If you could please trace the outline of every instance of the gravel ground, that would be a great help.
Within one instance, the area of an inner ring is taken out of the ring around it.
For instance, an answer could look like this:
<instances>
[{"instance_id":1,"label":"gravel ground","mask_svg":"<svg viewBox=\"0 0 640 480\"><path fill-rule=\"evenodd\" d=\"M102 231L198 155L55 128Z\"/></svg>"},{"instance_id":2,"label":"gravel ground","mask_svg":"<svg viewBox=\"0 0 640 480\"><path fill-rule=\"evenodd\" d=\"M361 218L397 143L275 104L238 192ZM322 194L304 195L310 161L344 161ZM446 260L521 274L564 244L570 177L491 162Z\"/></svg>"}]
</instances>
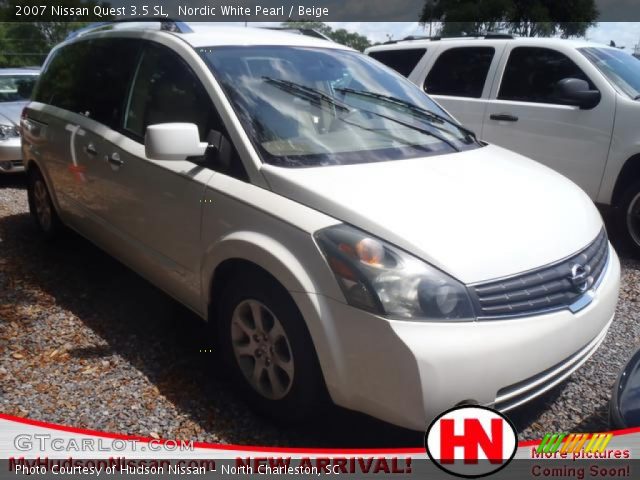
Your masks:
<instances>
[{"instance_id":1,"label":"gravel ground","mask_svg":"<svg viewBox=\"0 0 640 480\"><path fill-rule=\"evenodd\" d=\"M284 428L252 414L217 370L215 353L208 353L202 321L122 265L74 234L52 248L41 241L28 215L24 180L19 176L0 176L0 412L85 428L147 436L251 445L325 447L384 447L421 446L422 434L400 429L359 414L335 407L311 425ZM601 431L607 429L607 400L619 369L639 342L640 263L623 257L623 285L616 319L603 345L576 375L544 397L509 415L519 428L521 439L538 438L547 431Z\"/></svg>"}]
</instances>

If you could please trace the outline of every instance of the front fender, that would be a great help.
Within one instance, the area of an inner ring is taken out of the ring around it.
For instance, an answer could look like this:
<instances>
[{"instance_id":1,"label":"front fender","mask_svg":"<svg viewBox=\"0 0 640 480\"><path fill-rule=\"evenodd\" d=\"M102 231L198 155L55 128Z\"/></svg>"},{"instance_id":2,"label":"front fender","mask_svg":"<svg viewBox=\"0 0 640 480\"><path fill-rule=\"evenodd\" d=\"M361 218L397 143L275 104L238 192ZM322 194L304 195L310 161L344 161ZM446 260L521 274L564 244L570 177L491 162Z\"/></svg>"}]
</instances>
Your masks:
<instances>
[{"instance_id":1,"label":"front fender","mask_svg":"<svg viewBox=\"0 0 640 480\"><path fill-rule=\"evenodd\" d=\"M203 284L207 289L204 293L210 292L215 270L223 261L231 259L241 259L254 263L270 273L278 279L288 291L301 292L310 292L314 291L313 283L296 257L280 243L265 235L255 232L246 231L242 232L236 232L224 237L218 242L208 247L203 268Z\"/></svg>"},{"instance_id":2,"label":"front fender","mask_svg":"<svg viewBox=\"0 0 640 480\"><path fill-rule=\"evenodd\" d=\"M305 241L301 239L294 239L296 250L305 263L280 241L264 234L252 231L236 231L225 236L207 247L202 265L201 280L203 287L202 297L204 300L203 311L207 311L207 305L211 290L216 268L226 260L238 259L250 262L262 268L273 276L291 293L306 293L326 295L344 302L344 298L334 278L312 239L310 235L304 232L298 232L302 236L307 237Z\"/></svg>"}]
</instances>

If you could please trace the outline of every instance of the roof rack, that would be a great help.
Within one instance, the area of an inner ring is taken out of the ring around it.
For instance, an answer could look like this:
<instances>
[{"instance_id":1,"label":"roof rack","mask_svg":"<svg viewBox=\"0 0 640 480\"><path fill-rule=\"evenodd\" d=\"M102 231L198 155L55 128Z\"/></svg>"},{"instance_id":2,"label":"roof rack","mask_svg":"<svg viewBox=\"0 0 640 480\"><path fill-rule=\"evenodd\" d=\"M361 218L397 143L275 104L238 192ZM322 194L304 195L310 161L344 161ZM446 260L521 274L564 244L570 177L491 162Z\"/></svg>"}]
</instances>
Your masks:
<instances>
[{"instance_id":1,"label":"roof rack","mask_svg":"<svg viewBox=\"0 0 640 480\"><path fill-rule=\"evenodd\" d=\"M406 41L425 40L438 41L444 39L467 38L499 39L513 39L516 37L508 33L492 32L474 32L469 34L450 36L442 36L438 35L434 36L429 36L411 35L398 40L390 40L383 43L383 45L394 44Z\"/></svg>"},{"instance_id":2,"label":"roof rack","mask_svg":"<svg viewBox=\"0 0 640 480\"><path fill-rule=\"evenodd\" d=\"M506 33L494 32L487 32L484 36L485 39L513 39L517 38L514 35Z\"/></svg>"},{"instance_id":3,"label":"roof rack","mask_svg":"<svg viewBox=\"0 0 640 480\"><path fill-rule=\"evenodd\" d=\"M308 36L325 40L332 41L332 39L326 35L314 29L308 28L286 27L260 27L269 30L283 31L292 33L296 33L301 35Z\"/></svg>"},{"instance_id":4,"label":"roof rack","mask_svg":"<svg viewBox=\"0 0 640 480\"><path fill-rule=\"evenodd\" d=\"M99 22L93 23L81 29L72 32L65 38L67 40L85 35L92 32L119 24L128 23L160 23L160 31L165 31L177 33L189 33L194 31L184 22L166 18L158 19L151 17L131 17L105 22Z\"/></svg>"}]
</instances>

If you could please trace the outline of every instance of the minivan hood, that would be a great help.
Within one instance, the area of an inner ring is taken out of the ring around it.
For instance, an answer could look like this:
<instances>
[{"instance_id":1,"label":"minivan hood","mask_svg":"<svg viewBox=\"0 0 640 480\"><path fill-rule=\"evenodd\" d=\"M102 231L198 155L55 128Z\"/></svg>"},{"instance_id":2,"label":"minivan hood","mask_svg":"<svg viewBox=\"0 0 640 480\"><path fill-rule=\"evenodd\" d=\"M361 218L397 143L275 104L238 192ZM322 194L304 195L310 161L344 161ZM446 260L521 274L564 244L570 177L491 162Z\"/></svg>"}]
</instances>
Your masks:
<instances>
[{"instance_id":1,"label":"minivan hood","mask_svg":"<svg viewBox=\"0 0 640 480\"><path fill-rule=\"evenodd\" d=\"M0 102L0 123L7 125L18 125L20 121L21 113L24 108L28 102L26 101L18 101L14 102Z\"/></svg>"},{"instance_id":2,"label":"minivan hood","mask_svg":"<svg viewBox=\"0 0 640 480\"><path fill-rule=\"evenodd\" d=\"M458 153L414 159L364 164L307 168L286 168L263 164L263 173L273 191L368 232L400 247L445 271L467 284L499 278L534 269L562 259L582 249L596 237L602 228L602 218L592 202L580 188L564 177L539 163L497 146L489 146Z\"/></svg>"}]
</instances>

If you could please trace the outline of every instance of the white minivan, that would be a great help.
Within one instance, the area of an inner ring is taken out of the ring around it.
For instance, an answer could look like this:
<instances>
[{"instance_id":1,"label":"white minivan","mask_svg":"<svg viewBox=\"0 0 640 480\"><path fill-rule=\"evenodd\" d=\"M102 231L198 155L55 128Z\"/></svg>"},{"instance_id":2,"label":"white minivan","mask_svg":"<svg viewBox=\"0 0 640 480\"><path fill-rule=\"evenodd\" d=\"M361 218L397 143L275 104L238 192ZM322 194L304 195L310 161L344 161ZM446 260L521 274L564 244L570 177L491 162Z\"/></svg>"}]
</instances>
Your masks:
<instances>
[{"instance_id":1,"label":"white minivan","mask_svg":"<svg viewBox=\"0 0 640 480\"><path fill-rule=\"evenodd\" d=\"M640 104L640 60L623 50L585 41L550 38L517 38L501 34L489 34L483 37L437 38L410 37L406 40L369 48L366 53L408 77L462 123L477 133L479 138L515 151L540 162L563 174L576 183L598 204L612 208L621 233L635 252L640 255Z\"/></svg>"},{"instance_id":2,"label":"white minivan","mask_svg":"<svg viewBox=\"0 0 640 480\"><path fill-rule=\"evenodd\" d=\"M554 387L584 363L600 345L615 315L621 265L608 240L599 211L579 187L550 169L513 152L479 141L411 82L363 54L318 38L260 29L167 23L105 26L84 31L54 49L46 61L33 100L22 113L23 152L28 174L30 210L43 235L54 238L64 224L91 240L208 321L227 369L256 408L280 419L296 419L314 413L327 395L335 403L411 429L423 430L430 418L459 403L485 404L506 412Z\"/></svg>"}]
</instances>

